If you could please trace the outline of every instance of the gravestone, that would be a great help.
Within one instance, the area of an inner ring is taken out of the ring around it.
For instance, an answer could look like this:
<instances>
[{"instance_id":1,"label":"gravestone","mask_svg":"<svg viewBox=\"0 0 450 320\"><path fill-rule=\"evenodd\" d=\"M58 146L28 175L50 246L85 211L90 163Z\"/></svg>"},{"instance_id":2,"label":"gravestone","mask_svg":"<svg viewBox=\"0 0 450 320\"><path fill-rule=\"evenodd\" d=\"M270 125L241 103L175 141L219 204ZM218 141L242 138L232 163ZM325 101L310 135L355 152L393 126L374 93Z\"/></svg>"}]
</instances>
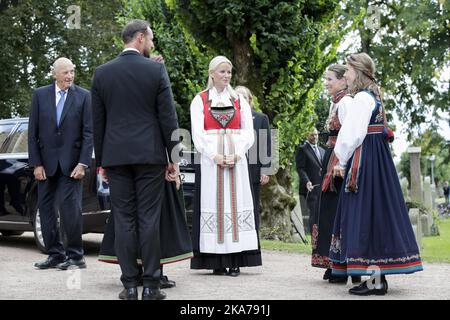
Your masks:
<instances>
[{"instance_id":1,"label":"gravestone","mask_svg":"<svg viewBox=\"0 0 450 320\"><path fill-rule=\"evenodd\" d=\"M420 212L418 208L411 208L409 211L409 216L413 229L418 247L421 248L422 232L422 227L420 217Z\"/></svg>"},{"instance_id":2,"label":"gravestone","mask_svg":"<svg viewBox=\"0 0 450 320\"><path fill-rule=\"evenodd\" d=\"M400 181L402 192L405 200L407 203L410 199L408 186L408 182L407 178L403 177Z\"/></svg>"},{"instance_id":3,"label":"gravestone","mask_svg":"<svg viewBox=\"0 0 450 320\"><path fill-rule=\"evenodd\" d=\"M429 176L428 176L424 178L423 189L423 202L424 206L428 209L430 209L432 208L432 204L431 185L431 180Z\"/></svg>"},{"instance_id":4,"label":"gravestone","mask_svg":"<svg viewBox=\"0 0 450 320\"><path fill-rule=\"evenodd\" d=\"M411 197L412 201L422 203L422 187L421 174L420 161L421 147L409 147L408 152L410 156L410 161L411 183Z\"/></svg>"}]
</instances>

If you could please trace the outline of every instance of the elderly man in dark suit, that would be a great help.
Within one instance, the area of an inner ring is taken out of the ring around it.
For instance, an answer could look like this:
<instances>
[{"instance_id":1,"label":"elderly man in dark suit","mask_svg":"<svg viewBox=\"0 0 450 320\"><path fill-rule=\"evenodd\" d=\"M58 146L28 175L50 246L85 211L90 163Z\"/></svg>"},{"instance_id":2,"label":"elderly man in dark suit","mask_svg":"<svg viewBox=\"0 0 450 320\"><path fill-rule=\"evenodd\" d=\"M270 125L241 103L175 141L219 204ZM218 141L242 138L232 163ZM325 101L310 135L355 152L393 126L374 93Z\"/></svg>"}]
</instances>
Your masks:
<instances>
[{"instance_id":1,"label":"elderly man in dark suit","mask_svg":"<svg viewBox=\"0 0 450 320\"><path fill-rule=\"evenodd\" d=\"M310 133L305 143L298 147L296 154L296 166L300 181L299 185L300 203L301 201L302 213L304 214L303 208L307 207L309 214L309 226L311 231L312 225L311 223L314 219L315 209L323 176L322 172L323 168L322 160L326 151L318 145L318 131L314 128ZM306 201L306 206L304 205Z\"/></svg>"},{"instance_id":2,"label":"elderly man in dark suit","mask_svg":"<svg viewBox=\"0 0 450 320\"><path fill-rule=\"evenodd\" d=\"M29 124L29 134L28 138L29 152L29 163L34 169L34 175L38 183L38 204L44 241L49 256L46 261L34 264L37 269L59 268L65 270L69 268L86 268L82 243L82 216L81 212L82 190L82 180L85 175L85 170L91 164L93 146L92 137L92 126L91 99L88 91L74 84L74 74L75 66L68 58L59 58L54 62L52 74L56 81L50 85L36 89L33 95ZM62 243L57 222L59 210L60 223L67 240L66 248Z\"/></svg>"},{"instance_id":3,"label":"elderly man in dark suit","mask_svg":"<svg viewBox=\"0 0 450 320\"><path fill-rule=\"evenodd\" d=\"M141 255L143 270L142 278L144 288L142 294L142 300L159 300L167 297L160 289L160 217L165 179L174 182L178 175L178 166L171 161L172 150L179 141L172 141L172 133L178 129L178 122L168 74L164 65L149 59L150 52L154 47L152 30L147 22L140 20L133 20L124 27L122 35L125 48L119 56L96 69L91 90L94 121L94 143L97 165L102 166L109 181L115 224L115 248L122 273L121 280L125 289L120 293L119 298L133 300L138 298L137 287L141 278L140 269L137 263L138 256Z\"/></svg>"}]
</instances>

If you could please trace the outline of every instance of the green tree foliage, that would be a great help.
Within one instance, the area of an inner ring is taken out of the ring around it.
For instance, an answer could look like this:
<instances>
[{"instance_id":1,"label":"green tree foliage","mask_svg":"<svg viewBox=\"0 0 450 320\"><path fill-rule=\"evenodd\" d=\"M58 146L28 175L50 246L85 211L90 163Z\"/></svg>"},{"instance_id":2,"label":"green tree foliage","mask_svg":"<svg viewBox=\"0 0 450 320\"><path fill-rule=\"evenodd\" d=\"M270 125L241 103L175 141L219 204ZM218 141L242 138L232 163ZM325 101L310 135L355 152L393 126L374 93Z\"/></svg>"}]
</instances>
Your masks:
<instances>
[{"instance_id":1,"label":"green tree foliage","mask_svg":"<svg viewBox=\"0 0 450 320\"><path fill-rule=\"evenodd\" d=\"M292 161L296 145L305 137L309 128L315 124L315 102L321 90L323 70L335 59L336 49L345 30L336 15L340 8L337 1L328 0L322 1L270 1L266 0L252 1L198 1L176 0L176 5L180 9L183 20L196 38L207 44L215 53L228 56L235 64L236 83L248 86L258 98L260 109L268 114L273 126L279 130L280 156L280 163L283 168Z\"/></svg>"},{"instance_id":2,"label":"green tree foliage","mask_svg":"<svg viewBox=\"0 0 450 320\"><path fill-rule=\"evenodd\" d=\"M95 1L43 0L30 0L26 1L0 1L0 42L4 45L0 59L0 117L5 118L13 116L24 116L28 115L32 92L34 88L51 83L52 79L50 71L51 66L55 59L61 56L69 57L76 65L76 83L89 89L94 68L115 56L119 52L112 39L121 31L114 17L121 8L121 0L104 1L100 2ZM72 5L80 6L80 29L71 29L67 27L67 22L75 12L67 10Z\"/></svg>"},{"instance_id":3,"label":"green tree foliage","mask_svg":"<svg viewBox=\"0 0 450 320\"><path fill-rule=\"evenodd\" d=\"M450 10L450 1L434 0L419 1L413 0L357 0L347 9L353 14L364 11L365 17L358 25L358 29L361 42L360 49L375 58L378 71L378 78L386 94L385 99L387 108L396 112L402 121L409 123L410 133L420 124L425 122L427 115L431 114L438 119L438 111L449 111L449 79L448 74L450 54L449 44L450 34L449 22ZM439 122L433 121L429 125L434 126Z\"/></svg>"},{"instance_id":4,"label":"green tree foliage","mask_svg":"<svg viewBox=\"0 0 450 320\"><path fill-rule=\"evenodd\" d=\"M190 129L190 115L189 110L190 104L195 95L206 87L206 82L208 74L208 66L209 60L213 57L213 53L204 45L195 40L182 24L174 6L170 1L156 0L144 0L140 1L126 0L124 3L124 10L120 17L119 21L124 25L131 19L143 19L150 22L154 35L154 39L156 50L155 54L161 54L164 58L171 82L181 128Z\"/></svg>"}]
</instances>

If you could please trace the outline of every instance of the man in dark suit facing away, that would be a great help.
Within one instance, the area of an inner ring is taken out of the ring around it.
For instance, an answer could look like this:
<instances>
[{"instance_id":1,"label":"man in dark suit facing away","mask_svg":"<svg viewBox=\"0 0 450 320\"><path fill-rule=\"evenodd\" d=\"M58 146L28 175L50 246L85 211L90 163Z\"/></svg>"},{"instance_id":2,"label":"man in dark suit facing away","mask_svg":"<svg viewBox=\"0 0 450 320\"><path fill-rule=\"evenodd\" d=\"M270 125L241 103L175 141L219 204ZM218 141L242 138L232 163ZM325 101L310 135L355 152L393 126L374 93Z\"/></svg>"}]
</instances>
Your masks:
<instances>
[{"instance_id":1,"label":"man in dark suit facing away","mask_svg":"<svg viewBox=\"0 0 450 320\"><path fill-rule=\"evenodd\" d=\"M303 216L306 208L309 213L309 227L312 228L311 221L313 221L312 217L315 213L315 209L318 197L320 193L320 186L323 177L322 172L322 160L326 151L318 145L318 131L314 128L310 133L305 143L298 147L296 154L296 166L300 181L299 182L299 188L300 200Z\"/></svg>"},{"instance_id":2,"label":"man in dark suit facing away","mask_svg":"<svg viewBox=\"0 0 450 320\"><path fill-rule=\"evenodd\" d=\"M38 204L44 243L49 256L46 261L34 264L37 269L59 268L65 270L69 268L86 268L82 243L82 215L81 211L82 191L82 180L85 175L85 170L91 164L93 146L92 137L92 122L91 99L88 91L74 84L74 74L75 66L68 58L60 58L55 61L52 72L56 83L39 88L34 91L29 121L28 143L29 149L29 163L34 169L34 175L38 183ZM60 238L57 221L58 217L55 208L59 211L60 223L67 240L67 244L65 248Z\"/></svg>"},{"instance_id":3,"label":"man in dark suit facing away","mask_svg":"<svg viewBox=\"0 0 450 320\"><path fill-rule=\"evenodd\" d=\"M164 180L175 181L178 174L178 166L171 161L172 150L178 142L171 139L173 132L178 129L178 122L168 74L164 65L149 59L150 52L154 47L152 30L147 22L140 20L133 20L125 26L121 35L126 48L119 56L96 69L92 86L92 99L94 134L94 145L97 165L103 167L110 184L110 194L115 219L115 247L122 273L121 280L125 289L120 293L119 298L134 300L138 298L137 287L141 277L137 259L140 252L144 271L142 275L143 285L142 300L159 300L167 297L160 289L160 237L159 230Z\"/></svg>"}]
</instances>

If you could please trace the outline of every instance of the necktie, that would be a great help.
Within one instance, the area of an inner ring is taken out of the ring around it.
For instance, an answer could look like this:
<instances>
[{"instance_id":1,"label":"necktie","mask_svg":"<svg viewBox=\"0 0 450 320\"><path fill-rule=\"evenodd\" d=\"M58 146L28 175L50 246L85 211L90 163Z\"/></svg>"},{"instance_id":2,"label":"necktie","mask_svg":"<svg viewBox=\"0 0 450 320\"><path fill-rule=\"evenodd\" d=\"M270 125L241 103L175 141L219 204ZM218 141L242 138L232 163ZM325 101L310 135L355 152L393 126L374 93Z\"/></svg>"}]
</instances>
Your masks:
<instances>
[{"instance_id":1,"label":"necktie","mask_svg":"<svg viewBox=\"0 0 450 320\"><path fill-rule=\"evenodd\" d=\"M64 90L60 90L62 91L59 91L61 97L60 98L56 107L56 116L57 123L56 123L59 128L60 120L61 116L64 105L65 100L64 97L66 93Z\"/></svg>"},{"instance_id":2,"label":"necktie","mask_svg":"<svg viewBox=\"0 0 450 320\"><path fill-rule=\"evenodd\" d=\"M313 145L313 148L318 160L321 162L321 156L319 151L317 145Z\"/></svg>"}]
</instances>

